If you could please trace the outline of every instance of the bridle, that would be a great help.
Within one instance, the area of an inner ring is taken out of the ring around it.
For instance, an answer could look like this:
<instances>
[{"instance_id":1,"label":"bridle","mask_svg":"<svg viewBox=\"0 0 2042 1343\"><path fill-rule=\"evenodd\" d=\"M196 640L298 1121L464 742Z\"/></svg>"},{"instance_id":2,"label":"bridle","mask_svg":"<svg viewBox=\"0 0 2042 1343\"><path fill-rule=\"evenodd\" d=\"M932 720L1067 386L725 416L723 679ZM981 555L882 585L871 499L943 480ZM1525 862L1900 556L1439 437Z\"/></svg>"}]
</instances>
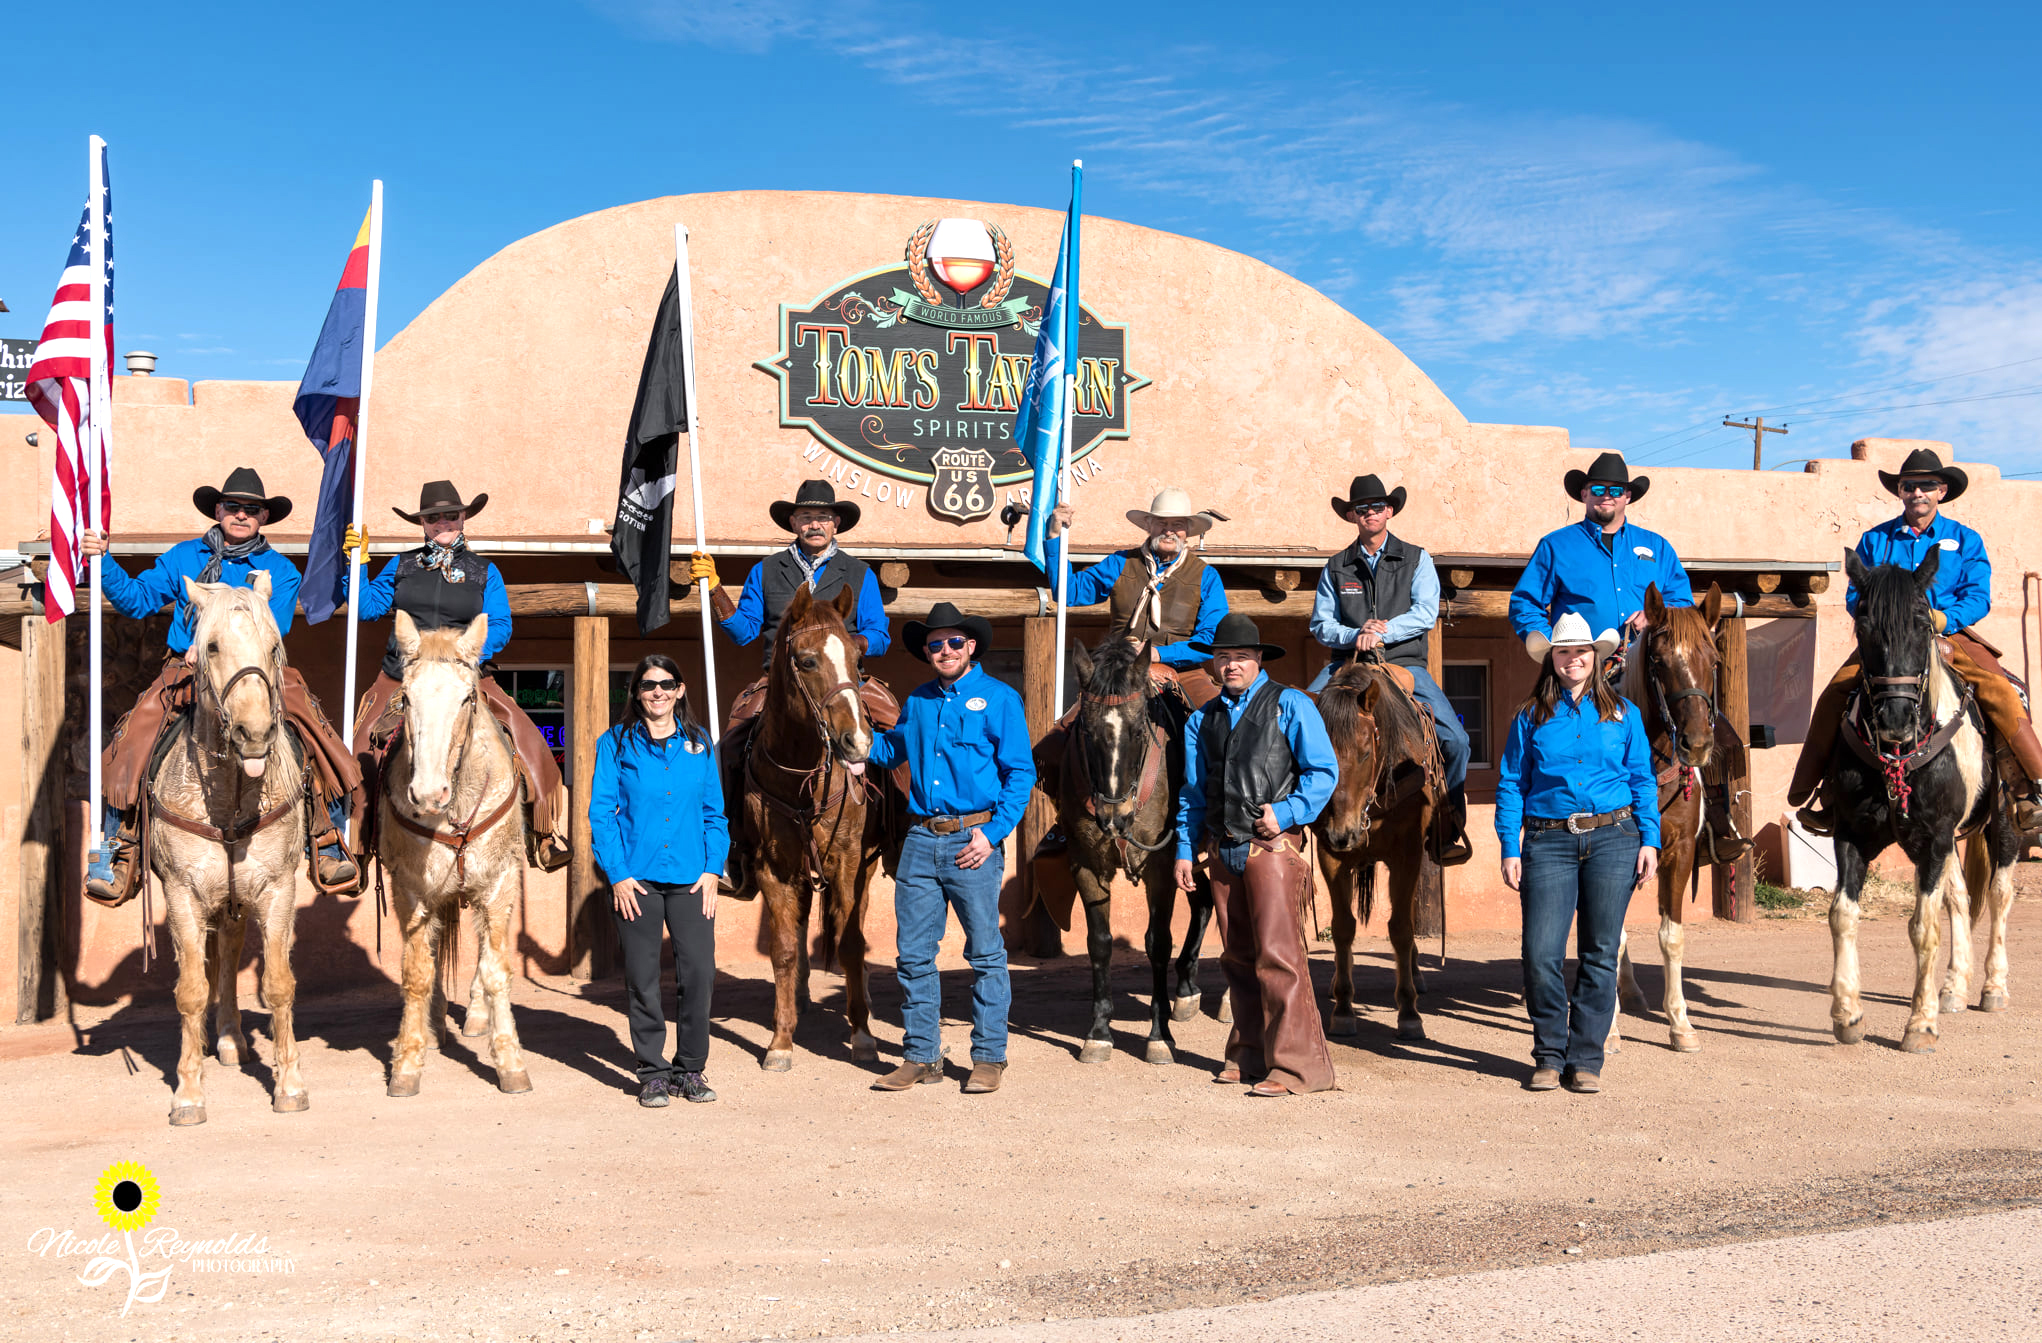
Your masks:
<instances>
[{"instance_id":1,"label":"bridle","mask_svg":"<svg viewBox=\"0 0 2042 1343\"><path fill-rule=\"evenodd\" d=\"M474 805L466 822L449 822L446 830L414 819L398 806L394 791L389 798L391 815L403 829L453 850L457 890L466 886L465 858L467 847L497 824L520 799L520 790L513 785L502 803L486 817L479 816L493 781L493 771L486 769ZM474 730L481 692L479 670L459 710L461 717L456 733L456 748L447 774L450 790L458 780ZM417 734L407 734L415 751ZM465 905L468 898L464 892L460 898Z\"/></svg>"},{"instance_id":2,"label":"bridle","mask_svg":"<svg viewBox=\"0 0 2042 1343\"><path fill-rule=\"evenodd\" d=\"M1714 683L1715 661L1711 656L1709 668L1709 690L1683 686L1667 693L1658 672L1673 665L1655 654L1652 636L1648 635L1641 640L1643 659L1642 672L1652 694L1655 709L1666 728L1668 744L1664 754L1656 746L1651 750L1655 759L1662 759L1667 767L1679 770L1681 800L1686 800L1691 796L1699 768L1682 759L1678 750L1680 727L1674 713L1675 706L1690 698L1703 700L1712 732L1717 713Z\"/></svg>"},{"instance_id":3,"label":"bridle","mask_svg":"<svg viewBox=\"0 0 2042 1343\"><path fill-rule=\"evenodd\" d=\"M811 882L821 884L824 849L835 847L844 819L853 778L847 773L835 789L827 789L827 781L838 756L824 706L837 695L849 691L860 720L865 721L865 709L859 694L861 687L857 679L839 680L816 692L794 663L793 631L788 631L787 670L800 692L823 752L817 764L811 767L788 765L772 757L762 735L747 747L745 773L763 802L803 831ZM757 762L762 759L774 769L797 778L796 792L803 805L786 801L767 788L757 774ZM827 837L819 843L814 829L820 812L834 811ZM868 776L861 782L876 794L877 786Z\"/></svg>"},{"instance_id":4,"label":"bridle","mask_svg":"<svg viewBox=\"0 0 2042 1343\"><path fill-rule=\"evenodd\" d=\"M1159 780L1162 748L1157 725L1145 710L1141 730L1132 734L1140 741L1140 758L1130 771L1126 790L1116 795L1099 791L1094 784L1101 772L1094 769L1091 757L1095 745L1091 733L1084 730L1085 721L1082 710L1076 724L1080 741L1080 758L1086 777L1085 809L1096 821L1101 807L1138 804L1152 793ZM1155 843L1145 843L1124 828L1109 835L1120 857L1120 866L1132 880L1139 881L1148 856L1174 844L1174 834L1167 818L1163 832ZM1114 695L1099 695L1080 690L1080 708L1088 704L1117 709L1138 701L1146 706L1152 692L1147 687ZM1143 857L1137 858L1129 850L1138 850Z\"/></svg>"},{"instance_id":5,"label":"bridle","mask_svg":"<svg viewBox=\"0 0 2042 1343\"><path fill-rule=\"evenodd\" d=\"M1947 722L1935 726L1927 699L1929 680L1937 656L1932 635L1927 660L1921 672L1911 676L1868 676L1861 650L1858 701L1844 721L1844 739L1858 755L1880 771L1888 797L1901 820L1909 816L1912 788L1908 775L1939 753L1947 745L1966 718L1971 692L1969 686L1959 682L1962 701ZM1867 700L1874 707L1896 700L1907 703L1910 738L1905 745L1889 750L1874 732L1866 733L1861 720Z\"/></svg>"}]
</instances>

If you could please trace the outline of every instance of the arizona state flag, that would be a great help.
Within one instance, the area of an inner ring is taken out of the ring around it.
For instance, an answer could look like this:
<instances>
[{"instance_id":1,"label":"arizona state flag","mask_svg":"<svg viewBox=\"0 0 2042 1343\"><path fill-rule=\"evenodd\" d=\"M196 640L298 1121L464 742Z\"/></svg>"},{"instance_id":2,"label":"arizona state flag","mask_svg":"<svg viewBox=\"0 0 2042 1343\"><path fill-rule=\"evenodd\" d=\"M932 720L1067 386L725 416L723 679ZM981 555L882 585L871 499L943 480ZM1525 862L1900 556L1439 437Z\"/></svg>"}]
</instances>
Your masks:
<instances>
[{"instance_id":1,"label":"arizona state flag","mask_svg":"<svg viewBox=\"0 0 2042 1343\"><path fill-rule=\"evenodd\" d=\"M669 623L672 499L676 487L679 434L687 429L686 353L676 271L670 274L655 319L626 436L617 509L612 535L612 552L637 591L637 621L643 635Z\"/></svg>"},{"instance_id":2,"label":"arizona state flag","mask_svg":"<svg viewBox=\"0 0 2042 1343\"><path fill-rule=\"evenodd\" d=\"M371 215L365 214L293 405L308 438L324 462L301 597L308 625L328 620L341 601L345 567L341 551L344 532L351 519L353 503L355 428L360 402L371 228Z\"/></svg>"}]
</instances>

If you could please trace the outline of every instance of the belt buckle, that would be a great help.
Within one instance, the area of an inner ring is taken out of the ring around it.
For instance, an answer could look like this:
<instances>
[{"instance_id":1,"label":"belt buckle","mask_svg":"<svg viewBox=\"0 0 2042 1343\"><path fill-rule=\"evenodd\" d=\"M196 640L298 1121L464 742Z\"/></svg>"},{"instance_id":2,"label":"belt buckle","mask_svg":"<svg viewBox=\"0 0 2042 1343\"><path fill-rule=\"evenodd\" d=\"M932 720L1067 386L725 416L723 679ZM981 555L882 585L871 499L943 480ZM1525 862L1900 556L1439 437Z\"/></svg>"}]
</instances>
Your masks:
<instances>
[{"instance_id":1,"label":"belt buckle","mask_svg":"<svg viewBox=\"0 0 2042 1343\"><path fill-rule=\"evenodd\" d=\"M1578 812L1569 815L1566 819L1566 826L1569 833L1576 835L1582 835L1590 832L1579 827L1576 822L1585 817L1591 817L1592 813Z\"/></svg>"}]
</instances>

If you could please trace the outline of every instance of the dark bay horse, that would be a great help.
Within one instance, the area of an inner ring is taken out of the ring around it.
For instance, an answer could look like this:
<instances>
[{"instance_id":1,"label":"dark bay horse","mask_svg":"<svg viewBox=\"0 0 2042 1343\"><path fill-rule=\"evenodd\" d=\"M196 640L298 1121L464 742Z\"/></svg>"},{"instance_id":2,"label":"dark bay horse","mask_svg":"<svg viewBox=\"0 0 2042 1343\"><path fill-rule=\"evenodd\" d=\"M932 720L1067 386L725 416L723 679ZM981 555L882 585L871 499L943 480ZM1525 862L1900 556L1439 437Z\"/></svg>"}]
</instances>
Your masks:
<instances>
[{"instance_id":1,"label":"dark bay horse","mask_svg":"<svg viewBox=\"0 0 2042 1343\"><path fill-rule=\"evenodd\" d=\"M1444 769L1428 715L1395 680L1390 666L1357 659L1338 670L1319 695L1319 707L1341 767L1332 799L1311 827L1317 839L1319 864L1331 897L1335 949L1334 1000L1328 1035L1354 1035L1358 1028L1353 1005L1352 949L1357 927L1367 922L1372 911L1375 863L1388 866L1391 904L1388 930L1396 960L1397 1038L1418 1041L1426 1038L1417 1007L1419 980L1414 920L1420 871L1435 811L1446 799Z\"/></svg>"},{"instance_id":2,"label":"dark bay horse","mask_svg":"<svg viewBox=\"0 0 2042 1343\"><path fill-rule=\"evenodd\" d=\"M1200 1003L1197 975L1199 950L1215 905L1203 873L1189 899L1190 920L1186 941L1175 962L1174 990L1170 981L1175 901L1175 809L1184 774L1184 742L1152 711L1151 644L1116 635L1105 640L1095 655L1076 644L1073 651L1082 689L1078 714L1067 739L1059 786L1059 823L1069 839L1069 866L1085 909L1094 1013L1079 1058L1099 1063L1111 1057L1111 954L1110 897L1114 874L1122 872L1145 889L1149 911L1146 948L1152 971L1151 1022L1145 1057L1153 1065L1173 1062L1175 1042L1169 1022L1191 1019Z\"/></svg>"},{"instance_id":3,"label":"dark bay horse","mask_svg":"<svg viewBox=\"0 0 2042 1343\"><path fill-rule=\"evenodd\" d=\"M2007 1004L2006 918L2014 896L2011 873L2020 845L1980 711L1964 683L1951 671L1938 650L1927 593L1938 569L1940 550L1932 549L1913 573L1896 566L1867 567L1849 550L1845 566L1860 595L1855 627L1861 672L1829 762L1824 785L1834 818L1838 889L1829 914L1833 939L1832 1024L1839 1043L1856 1044L1865 1037L1856 942L1860 895L1868 864L1895 841L1915 866L1917 898L1910 931L1916 957L1916 980L1902 1050L1931 1053L1938 1042L1938 1011L1965 1011L1973 966L1972 897L1991 919L1980 1010L2003 1011ZM1931 986L1940 934L1940 905L1948 902L1953 946L1939 1001Z\"/></svg>"},{"instance_id":4,"label":"dark bay horse","mask_svg":"<svg viewBox=\"0 0 2042 1343\"><path fill-rule=\"evenodd\" d=\"M860 697L859 656L845 620L854 611L857 592L848 587L831 602L816 602L805 585L792 597L780 624L770 662L767 688L743 774L742 826L731 842L749 845L764 901L769 948L776 984L774 1032L761 1064L769 1072L792 1068L792 1037L799 1011L808 1006L808 927L816 896L821 895L825 938L844 971L853 1058L864 1062L878 1057L869 1024L864 916L870 881L881 856L876 787L861 768L873 744L873 730Z\"/></svg>"}]
</instances>

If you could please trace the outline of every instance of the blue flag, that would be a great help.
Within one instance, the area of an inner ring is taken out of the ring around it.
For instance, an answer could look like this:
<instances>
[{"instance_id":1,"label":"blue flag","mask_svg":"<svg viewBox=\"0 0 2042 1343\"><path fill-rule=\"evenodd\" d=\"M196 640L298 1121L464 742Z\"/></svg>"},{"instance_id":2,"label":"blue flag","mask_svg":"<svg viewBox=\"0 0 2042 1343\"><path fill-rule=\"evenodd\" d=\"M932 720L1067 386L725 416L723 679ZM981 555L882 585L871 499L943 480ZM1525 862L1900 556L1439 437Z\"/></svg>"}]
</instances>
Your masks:
<instances>
[{"instance_id":1,"label":"blue flag","mask_svg":"<svg viewBox=\"0 0 2042 1343\"><path fill-rule=\"evenodd\" d=\"M1081 169L1074 165L1071 201L1060 244L1057 265L1041 317L1028 385L1024 389L1014 428L1014 439L1035 472L1024 555L1047 575L1046 529L1059 497L1068 377L1076 368L1079 305L1078 300L1079 231L1081 214Z\"/></svg>"},{"instance_id":2,"label":"blue flag","mask_svg":"<svg viewBox=\"0 0 2042 1343\"><path fill-rule=\"evenodd\" d=\"M309 441L323 459L321 486L312 529L301 599L308 624L318 624L332 616L342 598L347 568L342 553L343 533L352 518L355 426L359 413L371 223L366 213L293 404Z\"/></svg>"}]
</instances>

